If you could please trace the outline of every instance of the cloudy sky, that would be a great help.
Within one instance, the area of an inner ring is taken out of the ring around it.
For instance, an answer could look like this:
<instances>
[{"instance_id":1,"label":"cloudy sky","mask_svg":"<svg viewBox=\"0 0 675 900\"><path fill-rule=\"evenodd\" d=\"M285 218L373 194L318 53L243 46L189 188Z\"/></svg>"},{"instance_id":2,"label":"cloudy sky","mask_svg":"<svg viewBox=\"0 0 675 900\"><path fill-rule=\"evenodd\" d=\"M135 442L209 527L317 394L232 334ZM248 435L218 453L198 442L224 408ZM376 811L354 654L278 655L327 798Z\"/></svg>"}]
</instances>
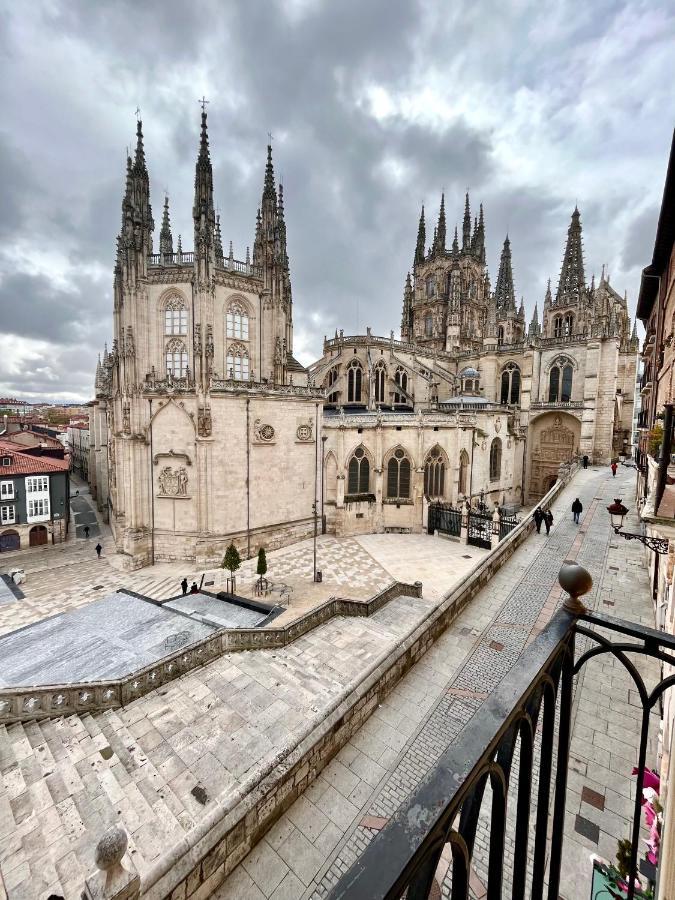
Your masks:
<instances>
[{"instance_id":1,"label":"cloudy sky","mask_svg":"<svg viewBox=\"0 0 675 900\"><path fill-rule=\"evenodd\" d=\"M511 237L517 294L524 294L528 318L551 276L556 284L569 217L576 200L583 216L587 277L606 263L616 290L627 290L633 312L641 268L649 262L675 116L675 6L656 0L572 2L565 0L404 0L195 0L188 5L167 0L32 0L31 4L1 0L3 28L0 32L2 118L0 122L0 394L68 400L91 398L96 355L111 338L112 271L127 148L134 140L136 106L141 108L157 229L165 188L170 192L174 238L181 231L185 250L192 248L191 202L201 96L207 96L216 197L226 241L232 240L238 259L252 242L268 132L272 132L276 172L283 177L295 306L296 356L306 363L320 355L322 337L338 328L398 334L404 278L412 258L420 206L424 202L433 226L444 189L450 229L462 215L464 190L485 207L489 267L494 284L500 247L507 229Z\"/></svg>"}]
</instances>

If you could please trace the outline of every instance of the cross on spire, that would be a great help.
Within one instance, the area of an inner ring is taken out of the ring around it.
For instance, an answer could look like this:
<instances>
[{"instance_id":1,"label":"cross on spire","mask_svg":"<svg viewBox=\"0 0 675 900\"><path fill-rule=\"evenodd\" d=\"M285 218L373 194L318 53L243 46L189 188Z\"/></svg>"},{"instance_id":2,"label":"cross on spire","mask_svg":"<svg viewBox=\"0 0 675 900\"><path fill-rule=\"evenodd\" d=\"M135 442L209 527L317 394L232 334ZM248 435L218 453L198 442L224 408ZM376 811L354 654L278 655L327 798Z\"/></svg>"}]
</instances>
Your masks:
<instances>
[{"instance_id":1,"label":"cross on spire","mask_svg":"<svg viewBox=\"0 0 675 900\"><path fill-rule=\"evenodd\" d=\"M206 100L205 96L203 96L198 102L200 103L203 112L206 112L206 106L210 101Z\"/></svg>"},{"instance_id":2,"label":"cross on spire","mask_svg":"<svg viewBox=\"0 0 675 900\"><path fill-rule=\"evenodd\" d=\"M141 114L140 108L138 105L135 111L135 115L138 121L140 118L140 112Z\"/></svg>"},{"instance_id":3,"label":"cross on spire","mask_svg":"<svg viewBox=\"0 0 675 900\"><path fill-rule=\"evenodd\" d=\"M271 132L268 132L268 144L271 145L272 143L272 139L273 137Z\"/></svg>"}]
</instances>

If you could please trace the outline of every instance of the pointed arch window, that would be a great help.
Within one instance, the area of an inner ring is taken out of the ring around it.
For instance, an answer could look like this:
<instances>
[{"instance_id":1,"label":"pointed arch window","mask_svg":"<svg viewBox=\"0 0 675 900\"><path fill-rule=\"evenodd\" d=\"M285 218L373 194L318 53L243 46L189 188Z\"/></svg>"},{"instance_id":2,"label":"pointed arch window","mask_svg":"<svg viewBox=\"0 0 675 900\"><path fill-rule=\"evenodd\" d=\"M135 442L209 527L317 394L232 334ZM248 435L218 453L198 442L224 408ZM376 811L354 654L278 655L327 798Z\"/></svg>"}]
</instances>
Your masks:
<instances>
[{"instance_id":1,"label":"pointed arch window","mask_svg":"<svg viewBox=\"0 0 675 900\"><path fill-rule=\"evenodd\" d=\"M178 338L174 338L167 343L165 349L165 356L166 370L168 374L175 378L183 378L187 376L188 357L187 350L184 342Z\"/></svg>"},{"instance_id":2,"label":"pointed arch window","mask_svg":"<svg viewBox=\"0 0 675 900\"><path fill-rule=\"evenodd\" d=\"M568 313L564 318L562 330L563 336L571 336L573 332L574 322L574 316L572 313Z\"/></svg>"},{"instance_id":3,"label":"pointed arch window","mask_svg":"<svg viewBox=\"0 0 675 900\"><path fill-rule=\"evenodd\" d=\"M433 318L431 314L427 314L424 321L425 335L428 337L433 336Z\"/></svg>"},{"instance_id":4,"label":"pointed arch window","mask_svg":"<svg viewBox=\"0 0 675 900\"><path fill-rule=\"evenodd\" d=\"M433 298L435 294L435 276L431 275L427 277L425 285L426 287L426 294L427 298Z\"/></svg>"},{"instance_id":5,"label":"pointed arch window","mask_svg":"<svg viewBox=\"0 0 675 900\"><path fill-rule=\"evenodd\" d=\"M500 400L501 404L516 404L519 402L521 377L519 368L514 363L509 363L502 372L501 379Z\"/></svg>"},{"instance_id":6,"label":"pointed arch window","mask_svg":"<svg viewBox=\"0 0 675 900\"><path fill-rule=\"evenodd\" d=\"M489 469L490 467L490 480L495 481L499 480L501 473L502 447L501 439L495 438L492 442L490 450Z\"/></svg>"},{"instance_id":7,"label":"pointed arch window","mask_svg":"<svg viewBox=\"0 0 675 900\"><path fill-rule=\"evenodd\" d=\"M227 378L241 381L249 380L250 375L248 350L243 345L233 344L228 349L226 360L227 374Z\"/></svg>"},{"instance_id":8,"label":"pointed arch window","mask_svg":"<svg viewBox=\"0 0 675 900\"><path fill-rule=\"evenodd\" d=\"M498 346L500 346L504 344L504 329L503 325L498 327L497 340Z\"/></svg>"},{"instance_id":9,"label":"pointed arch window","mask_svg":"<svg viewBox=\"0 0 675 900\"><path fill-rule=\"evenodd\" d=\"M554 337L563 337L563 321L562 316L556 316L553 323L554 329Z\"/></svg>"},{"instance_id":10,"label":"pointed arch window","mask_svg":"<svg viewBox=\"0 0 675 900\"><path fill-rule=\"evenodd\" d=\"M368 459L363 448L360 447L355 450L348 467L348 495L368 494L369 490L369 483L370 467Z\"/></svg>"},{"instance_id":11,"label":"pointed arch window","mask_svg":"<svg viewBox=\"0 0 675 900\"><path fill-rule=\"evenodd\" d=\"M407 393L408 389L408 375L406 371L400 367L396 370L395 377L395 383ZM395 392L394 397L394 403L398 404L408 402L407 396L403 393Z\"/></svg>"},{"instance_id":12,"label":"pointed arch window","mask_svg":"<svg viewBox=\"0 0 675 900\"><path fill-rule=\"evenodd\" d=\"M572 398L573 378L573 367L571 363L565 360L561 360L551 367L549 378L549 402L570 402Z\"/></svg>"},{"instance_id":13,"label":"pointed arch window","mask_svg":"<svg viewBox=\"0 0 675 900\"><path fill-rule=\"evenodd\" d=\"M226 317L226 334L228 338L245 341L249 341L249 318L247 310L241 302L237 301L233 301L228 307Z\"/></svg>"},{"instance_id":14,"label":"pointed arch window","mask_svg":"<svg viewBox=\"0 0 675 900\"><path fill-rule=\"evenodd\" d=\"M360 403L362 390L362 371L360 363L354 359L350 364L348 372L348 403Z\"/></svg>"},{"instance_id":15,"label":"pointed arch window","mask_svg":"<svg viewBox=\"0 0 675 900\"><path fill-rule=\"evenodd\" d=\"M391 499L408 499L410 495L411 471L411 467L410 462L402 449L397 449L389 460L387 468L387 497Z\"/></svg>"},{"instance_id":16,"label":"pointed arch window","mask_svg":"<svg viewBox=\"0 0 675 900\"><path fill-rule=\"evenodd\" d=\"M445 464L442 452L439 447L434 447L430 452L425 463L424 478L424 492L427 497L440 498L444 496Z\"/></svg>"},{"instance_id":17,"label":"pointed arch window","mask_svg":"<svg viewBox=\"0 0 675 900\"><path fill-rule=\"evenodd\" d=\"M375 403L385 403L386 370L383 364L378 364L374 373L374 385Z\"/></svg>"},{"instance_id":18,"label":"pointed arch window","mask_svg":"<svg viewBox=\"0 0 675 900\"><path fill-rule=\"evenodd\" d=\"M182 335L187 333L187 312L185 304L182 299L175 297L171 297L167 302L165 306L165 334L180 334Z\"/></svg>"},{"instance_id":19,"label":"pointed arch window","mask_svg":"<svg viewBox=\"0 0 675 900\"><path fill-rule=\"evenodd\" d=\"M459 479L458 489L459 493L466 496L468 493L469 484L468 483L469 469L470 463L468 454L466 450L462 450L460 456Z\"/></svg>"}]
</instances>

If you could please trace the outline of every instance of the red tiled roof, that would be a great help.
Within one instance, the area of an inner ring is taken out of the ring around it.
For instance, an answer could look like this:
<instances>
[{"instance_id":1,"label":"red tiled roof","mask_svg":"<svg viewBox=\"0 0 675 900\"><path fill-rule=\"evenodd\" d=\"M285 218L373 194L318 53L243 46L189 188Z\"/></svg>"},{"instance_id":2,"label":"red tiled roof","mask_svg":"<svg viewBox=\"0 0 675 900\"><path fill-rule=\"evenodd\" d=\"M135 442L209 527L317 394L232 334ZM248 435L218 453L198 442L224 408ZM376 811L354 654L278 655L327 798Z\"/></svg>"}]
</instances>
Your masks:
<instances>
[{"instance_id":1,"label":"red tiled roof","mask_svg":"<svg viewBox=\"0 0 675 900\"><path fill-rule=\"evenodd\" d=\"M54 459L49 457L36 457L16 450L16 444L0 440L0 462L3 457L12 457L12 465L5 466L0 464L0 477L11 475L49 474L68 471L70 461Z\"/></svg>"}]
</instances>

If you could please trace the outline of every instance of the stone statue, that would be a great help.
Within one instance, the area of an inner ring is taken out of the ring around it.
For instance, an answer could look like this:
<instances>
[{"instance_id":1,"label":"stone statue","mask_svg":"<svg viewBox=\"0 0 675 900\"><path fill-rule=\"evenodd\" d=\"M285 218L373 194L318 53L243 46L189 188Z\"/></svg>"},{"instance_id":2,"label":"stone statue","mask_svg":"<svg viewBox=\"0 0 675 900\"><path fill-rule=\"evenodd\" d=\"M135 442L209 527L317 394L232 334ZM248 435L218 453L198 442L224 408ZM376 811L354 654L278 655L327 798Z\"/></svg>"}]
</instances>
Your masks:
<instances>
[{"instance_id":1,"label":"stone statue","mask_svg":"<svg viewBox=\"0 0 675 900\"><path fill-rule=\"evenodd\" d=\"M186 496L187 492L188 476L185 467L179 467L177 475L177 494L182 496Z\"/></svg>"}]
</instances>

